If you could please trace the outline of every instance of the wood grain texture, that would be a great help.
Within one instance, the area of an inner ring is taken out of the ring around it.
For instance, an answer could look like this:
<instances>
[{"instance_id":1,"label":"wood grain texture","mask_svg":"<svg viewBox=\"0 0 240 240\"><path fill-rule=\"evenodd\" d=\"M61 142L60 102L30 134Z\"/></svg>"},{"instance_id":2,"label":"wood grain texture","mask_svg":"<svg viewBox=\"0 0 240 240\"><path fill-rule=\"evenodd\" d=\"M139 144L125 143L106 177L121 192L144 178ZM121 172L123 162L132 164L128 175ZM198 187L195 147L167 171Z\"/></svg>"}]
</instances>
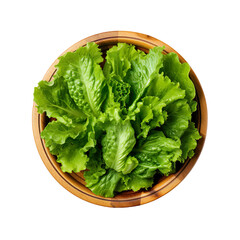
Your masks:
<instances>
[{"instance_id":1,"label":"wood grain texture","mask_svg":"<svg viewBox=\"0 0 240 240\"><path fill-rule=\"evenodd\" d=\"M93 194L85 185L84 177L82 172L78 173L63 173L55 157L51 155L43 140L41 139L40 134L46 125L48 120L45 114L38 114L35 103L33 105L32 118L33 132L36 145L39 153L45 165L54 178L66 189L78 197L88 202L103 206L112 207L126 207L135 206L147 203L157 199L164 195L177 186L186 176L192 169L199 157L205 141L207 130L207 107L205 97L199 81L192 68L190 72L190 77L194 84L196 89L196 100L198 103L198 108L194 117L196 126L198 129L202 137L198 142L194 157L192 159L188 159L179 169L176 173L167 177L163 177L148 191L140 191L136 192L130 191L124 192L117 195L113 198L106 198ZM112 31L93 35L78 42L61 54L62 55L70 51L74 51L88 42L96 42L101 48L103 52L119 42L123 42L136 45L136 47L146 52L155 46L165 46L165 53L173 52L177 53L181 62L186 62L184 58L169 46L161 41L150 36L134 32L120 31ZM51 66L46 73L43 79L50 82L56 70L54 66L58 63L58 58Z\"/></svg>"}]
</instances>

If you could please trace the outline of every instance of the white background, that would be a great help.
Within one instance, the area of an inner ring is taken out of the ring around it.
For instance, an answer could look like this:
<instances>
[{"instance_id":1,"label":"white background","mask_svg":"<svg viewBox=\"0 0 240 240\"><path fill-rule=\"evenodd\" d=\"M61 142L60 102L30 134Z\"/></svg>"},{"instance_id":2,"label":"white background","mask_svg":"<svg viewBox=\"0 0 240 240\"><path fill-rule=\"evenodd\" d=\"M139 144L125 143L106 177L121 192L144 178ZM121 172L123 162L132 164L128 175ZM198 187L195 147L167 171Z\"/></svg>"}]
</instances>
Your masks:
<instances>
[{"instance_id":1,"label":"white background","mask_svg":"<svg viewBox=\"0 0 240 240\"><path fill-rule=\"evenodd\" d=\"M0 2L0 67L1 71L0 94L1 117L0 122L1 159L0 172L1 195L0 200L0 240L15 239L134 239L240 239L240 199L239 195L240 183L239 177L240 161L239 153L240 147L239 112L240 86L240 43L239 30L240 18L238 1L185 1L132 1L128 0L114 1L72 1L45 1L10 0ZM203 151L195 167L181 184L162 198L142 206L122 209L114 209L93 205L74 196L57 183L45 167L37 152L32 134L31 117L33 98L33 90L54 60L66 49L80 40L94 34L112 30L124 30L145 33L164 41L180 53L189 63L199 78L206 96L209 116L207 137Z\"/></svg>"}]
</instances>

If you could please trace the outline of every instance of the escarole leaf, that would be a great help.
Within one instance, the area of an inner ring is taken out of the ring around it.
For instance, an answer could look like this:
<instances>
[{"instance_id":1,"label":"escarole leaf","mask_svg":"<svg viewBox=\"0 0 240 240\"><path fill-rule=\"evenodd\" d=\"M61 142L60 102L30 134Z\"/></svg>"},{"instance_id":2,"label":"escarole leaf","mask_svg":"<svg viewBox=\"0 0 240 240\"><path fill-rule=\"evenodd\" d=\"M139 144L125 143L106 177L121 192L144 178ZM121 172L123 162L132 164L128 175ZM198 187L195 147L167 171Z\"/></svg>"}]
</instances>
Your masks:
<instances>
[{"instance_id":1,"label":"escarole leaf","mask_svg":"<svg viewBox=\"0 0 240 240\"><path fill-rule=\"evenodd\" d=\"M78 172L86 169L87 163L89 159L87 154L86 154L90 149L95 148L96 144L95 136L94 123L93 125L91 121L89 125L88 123L88 129L85 136L84 135L80 136L74 140L71 140L62 146L61 150L57 156L57 162L61 163L61 168L63 172Z\"/></svg>"},{"instance_id":2,"label":"escarole leaf","mask_svg":"<svg viewBox=\"0 0 240 240\"><path fill-rule=\"evenodd\" d=\"M101 152L99 148L94 149L96 150L91 149L89 153L89 160L87 164L87 168L88 170L84 172L84 177L86 182L86 186L94 193L97 195L100 195L106 197L113 197L117 191L116 189L120 180L121 180L123 174L119 173L112 169L110 169L106 170L106 167L104 162L102 156Z\"/></svg>"},{"instance_id":3,"label":"escarole leaf","mask_svg":"<svg viewBox=\"0 0 240 240\"><path fill-rule=\"evenodd\" d=\"M128 157L125 163L124 169L122 171L123 174L127 174L131 172L132 170L136 168L138 164L138 160L134 157L132 156L128 156Z\"/></svg>"},{"instance_id":4,"label":"escarole leaf","mask_svg":"<svg viewBox=\"0 0 240 240\"><path fill-rule=\"evenodd\" d=\"M177 100L182 99L185 97L185 91L181 89L178 82L177 83L173 82L166 76L165 75L165 78L163 74L158 74L152 82L150 86L148 87L146 95L151 96L156 96L160 99L163 104L164 102L166 106L167 105Z\"/></svg>"},{"instance_id":5,"label":"escarole leaf","mask_svg":"<svg viewBox=\"0 0 240 240\"><path fill-rule=\"evenodd\" d=\"M137 134L137 138L143 137L146 138L150 130L161 126L167 118L167 112L162 110L164 106L165 108L165 103L162 102L158 97L152 96L147 96L142 99L142 101L137 103L137 107L134 112L135 114L135 118L133 122L133 126Z\"/></svg>"},{"instance_id":6,"label":"escarole leaf","mask_svg":"<svg viewBox=\"0 0 240 240\"><path fill-rule=\"evenodd\" d=\"M117 171L117 172L126 171L125 169L128 168L126 164L128 165L127 157L128 155L132 150L136 142L136 140L134 134L134 129L133 129L129 120L122 121L122 120L117 121L115 120L116 121L111 121L107 127L106 128L106 134L103 138L101 144L102 144L103 158L105 162L107 167L111 168ZM129 164L134 167L136 165L134 164ZM129 169L128 172L130 171Z\"/></svg>"},{"instance_id":7,"label":"escarole leaf","mask_svg":"<svg viewBox=\"0 0 240 240\"><path fill-rule=\"evenodd\" d=\"M85 47L81 47L74 52L69 52L59 58L59 62L56 66L57 70L58 68L57 75L63 77L68 86L69 91L70 95L77 105L85 114L89 116L91 115L98 116L101 110L101 106L105 98L105 84L103 72L99 64L104 60L101 56L101 52L97 44L93 43L88 43Z\"/></svg>"},{"instance_id":8,"label":"escarole leaf","mask_svg":"<svg viewBox=\"0 0 240 240\"><path fill-rule=\"evenodd\" d=\"M168 137L173 138L178 137L179 139L187 128L188 128L189 122L191 119L191 110L189 105L188 104L186 99L182 99L168 105L165 109L168 113L168 117L162 128L163 131Z\"/></svg>"},{"instance_id":9,"label":"escarole leaf","mask_svg":"<svg viewBox=\"0 0 240 240\"><path fill-rule=\"evenodd\" d=\"M161 174L167 175L173 170L175 162L180 160L181 155L182 151L180 147L182 142L178 139L174 140L165 136L162 131L152 131L148 137L144 141L140 142L140 145L134 149L135 154L134 156L138 159L139 163L138 167L134 171L138 169L138 168L144 169L147 171L152 171L159 170Z\"/></svg>"},{"instance_id":10,"label":"escarole leaf","mask_svg":"<svg viewBox=\"0 0 240 240\"><path fill-rule=\"evenodd\" d=\"M165 136L162 131L157 131L155 130L151 132L151 134L144 140L140 141L139 146L133 149L135 153L154 154L158 154L161 152L169 152L174 151L181 152L180 147L181 143L180 140L174 140L170 138L165 137Z\"/></svg>"},{"instance_id":11,"label":"escarole leaf","mask_svg":"<svg viewBox=\"0 0 240 240\"><path fill-rule=\"evenodd\" d=\"M130 119L135 120L131 122L133 123L132 124L136 134L136 137L139 138L142 136L142 137L146 137L149 131L150 131L150 127L149 123L153 118L153 113L152 109L148 106L146 106L142 103L144 102L138 102L137 107L133 113L133 114L130 115Z\"/></svg>"},{"instance_id":12,"label":"escarole leaf","mask_svg":"<svg viewBox=\"0 0 240 240\"><path fill-rule=\"evenodd\" d=\"M133 123L134 128L137 134L137 138L142 137L146 138L150 130L160 126L164 124L164 123L168 117L168 111L165 107L170 104L177 100L185 98L185 91L180 88L178 83L171 82L171 81L168 77L164 77L163 74L157 74L151 83L146 92L146 96L142 100L137 103L137 108L133 111L136 115L136 119ZM171 115L166 127L167 128L171 119Z\"/></svg>"},{"instance_id":13,"label":"escarole leaf","mask_svg":"<svg viewBox=\"0 0 240 240\"><path fill-rule=\"evenodd\" d=\"M101 150L97 147L95 149L91 149L89 152L89 160L87 164L87 171L84 172L84 177L86 182L86 186L89 188L96 184L99 180L101 176L103 176L106 172L105 165L102 158Z\"/></svg>"},{"instance_id":14,"label":"escarole leaf","mask_svg":"<svg viewBox=\"0 0 240 240\"><path fill-rule=\"evenodd\" d=\"M154 181L154 178L153 178L156 173L156 170L147 171L145 168L142 168L139 166L131 173L127 175L122 176L122 178L118 183L117 187L117 191L120 192L128 190L132 190L136 192L137 191L141 189L146 189L146 190L153 185Z\"/></svg>"},{"instance_id":15,"label":"escarole leaf","mask_svg":"<svg viewBox=\"0 0 240 240\"><path fill-rule=\"evenodd\" d=\"M116 171L112 169L108 169L106 173L98 178L99 179L97 183L87 185L92 192L97 195L103 196L109 198L114 197L118 184L122 177L122 174L117 172ZM89 180L88 177L87 179Z\"/></svg>"},{"instance_id":16,"label":"escarole leaf","mask_svg":"<svg viewBox=\"0 0 240 240\"><path fill-rule=\"evenodd\" d=\"M87 156L82 148L76 143L71 143L73 142L66 144L61 150L61 151L57 157L57 160L55 160L59 163L61 163L61 168L63 172L70 172L68 173L74 172L78 172L86 169L86 165L88 160L88 156Z\"/></svg>"},{"instance_id":17,"label":"escarole leaf","mask_svg":"<svg viewBox=\"0 0 240 240\"><path fill-rule=\"evenodd\" d=\"M57 155L64 144L70 139L83 138L86 134L87 127L88 123L88 119L85 123L75 123L71 126L67 126L60 122L56 121L49 122L48 124L41 133L41 137L45 140L46 147L47 146L52 154Z\"/></svg>"},{"instance_id":18,"label":"escarole leaf","mask_svg":"<svg viewBox=\"0 0 240 240\"><path fill-rule=\"evenodd\" d=\"M137 58L139 54L143 55L145 54L141 51L137 51L133 45L129 45L124 43L118 43L118 45L113 47L107 51L106 60L103 71L104 71L104 75L108 78L112 76L117 76L121 79L123 79L126 75L127 71L131 68L131 60Z\"/></svg>"},{"instance_id":19,"label":"escarole leaf","mask_svg":"<svg viewBox=\"0 0 240 240\"><path fill-rule=\"evenodd\" d=\"M186 99L187 99L189 104L194 98L195 96L195 88L193 83L189 77L190 67L187 63L180 63L178 56L176 53L170 53L166 55L164 55L163 62L163 67L161 70L164 74L164 75L169 77L172 81L180 84L181 89L185 90L186 95Z\"/></svg>"},{"instance_id":20,"label":"escarole leaf","mask_svg":"<svg viewBox=\"0 0 240 240\"><path fill-rule=\"evenodd\" d=\"M138 160L138 164L136 168L128 175L124 175L118 185L118 191L130 190L137 191L141 189L147 189L153 185L154 181L154 177L157 172L163 175L167 175L175 170L175 164L178 159L179 161L182 152L180 148L181 141L177 140L173 140L165 137L161 131L153 131L144 141L140 142L139 146L134 148L133 152L135 153L134 157Z\"/></svg>"},{"instance_id":21,"label":"escarole leaf","mask_svg":"<svg viewBox=\"0 0 240 240\"><path fill-rule=\"evenodd\" d=\"M118 103L120 109L126 111L125 107L126 108L127 107L129 100L130 89L130 85L128 83L124 82L120 79L116 77L111 77L111 79L108 84L109 84L109 88L112 90L109 89L109 94L109 95L112 94L112 96L108 96L108 97L113 99L115 103ZM111 92L110 94L110 90Z\"/></svg>"},{"instance_id":22,"label":"escarole leaf","mask_svg":"<svg viewBox=\"0 0 240 240\"><path fill-rule=\"evenodd\" d=\"M87 134L85 132L87 129L88 121L85 122L87 123L76 123L70 126L67 126L60 122L56 121L53 121L49 123L48 124L41 133L41 137L44 139L45 139L46 144L48 145L48 142L53 142L57 144L63 144L67 141L65 140L70 137L70 138L75 139L80 133L85 134Z\"/></svg>"},{"instance_id":23,"label":"escarole leaf","mask_svg":"<svg viewBox=\"0 0 240 240\"><path fill-rule=\"evenodd\" d=\"M164 102L157 97L151 96L146 96L148 97L144 97L143 100L142 99L144 105L149 107L152 111L153 115L153 119L150 122L150 129L155 129L153 128L159 127L164 123L167 118L167 112L165 111L163 111L163 109L166 105Z\"/></svg>"},{"instance_id":24,"label":"escarole leaf","mask_svg":"<svg viewBox=\"0 0 240 240\"><path fill-rule=\"evenodd\" d=\"M38 85L34 90L34 100L37 105L38 112L41 113L46 112L47 117L52 117L57 119L58 121L63 123L67 125L80 121L86 118L86 115L78 107L70 96L67 86L64 81L62 77L55 77L53 81L49 82L45 81L40 81Z\"/></svg>"},{"instance_id":25,"label":"escarole leaf","mask_svg":"<svg viewBox=\"0 0 240 240\"><path fill-rule=\"evenodd\" d=\"M41 136L45 141L46 146L48 147L51 153L57 156L57 162L61 163L61 168L63 172L78 172L86 169L86 164L88 160L87 152L91 149L95 147L96 143L95 130L96 118L89 118L86 122L82 123L77 123L67 126L57 121L50 122L41 133Z\"/></svg>"},{"instance_id":26,"label":"escarole leaf","mask_svg":"<svg viewBox=\"0 0 240 240\"><path fill-rule=\"evenodd\" d=\"M140 55L135 59L131 61L131 68L127 73L126 77L124 79L125 82L129 83L131 87L130 101L131 107L130 105L129 111L133 110L135 107L136 103L141 97L147 88L158 73L160 68L163 66L163 56L162 52L163 48L159 47L154 47L156 48L150 49L149 54L145 55Z\"/></svg>"},{"instance_id":27,"label":"escarole leaf","mask_svg":"<svg viewBox=\"0 0 240 240\"><path fill-rule=\"evenodd\" d=\"M135 49L135 46L129 45L122 43L118 43L118 45L113 47L107 51L106 60L103 70L105 76L109 85L112 89L112 93L114 96L114 101L119 103L121 108L125 108L128 106L130 90L130 84L129 84L123 80L131 66L131 61L139 56L140 54L143 55L145 54L141 51Z\"/></svg>"},{"instance_id":28,"label":"escarole leaf","mask_svg":"<svg viewBox=\"0 0 240 240\"><path fill-rule=\"evenodd\" d=\"M182 154L182 161L186 160L188 157L190 158L194 156L194 149L196 148L197 144L197 140L201 139L201 137L198 131L195 127L193 122L190 122L188 129L185 131L181 138L182 146L181 144Z\"/></svg>"}]
</instances>

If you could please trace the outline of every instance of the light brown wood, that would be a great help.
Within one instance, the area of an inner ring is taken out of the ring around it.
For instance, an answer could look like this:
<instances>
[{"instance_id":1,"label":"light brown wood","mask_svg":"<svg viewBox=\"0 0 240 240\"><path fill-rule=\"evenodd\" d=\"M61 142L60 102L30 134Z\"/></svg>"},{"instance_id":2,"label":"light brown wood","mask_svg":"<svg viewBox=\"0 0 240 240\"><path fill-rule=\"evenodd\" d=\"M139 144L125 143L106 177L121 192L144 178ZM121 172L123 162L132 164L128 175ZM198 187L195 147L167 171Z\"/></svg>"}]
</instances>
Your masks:
<instances>
[{"instance_id":1,"label":"light brown wood","mask_svg":"<svg viewBox=\"0 0 240 240\"><path fill-rule=\"evenodd\" d=\"M51 155L43 140L41 139L40 134L46 125L46 118L45 114L38 114L35 103L33 105L32 120L34 137L38 151L45 165L54 178L65 188L70 192L82 199L98 205L110 207L126 207L135 206L147 203L159 198L177 186L186 176L192 169L199 157L205 141L207 129L207 107L205 97L199 81L192 68L190 72L190 77L194 84L196 89L196 100L198 103L198 108L195 114L195 123L202 137L198 142L194 157L186 161L175 174L172 174L167 177L163 177L148 191L142 191L134 192L130 191L121 193L112 198L106 198L93 194L89 189L85 187L85 182L82 173L63 173L60 168L60 166L56 161L55 157ZM172 48L163 42L150 36L134 32L120 31L112 31L93 35L78 42L66 50L62 55L70 51L74 51L88 42L96 42L101 48L103 52L113 45L117 44L119 42L123 42L135 45L142 50L146 52L155 46L165 46L165 53L173 52L177 53L181 62L186 62L185 59ZM43 79L50 82L56 70L54 66L58 63L57 59L48 70Z\"/></svg>"}]
</instances>

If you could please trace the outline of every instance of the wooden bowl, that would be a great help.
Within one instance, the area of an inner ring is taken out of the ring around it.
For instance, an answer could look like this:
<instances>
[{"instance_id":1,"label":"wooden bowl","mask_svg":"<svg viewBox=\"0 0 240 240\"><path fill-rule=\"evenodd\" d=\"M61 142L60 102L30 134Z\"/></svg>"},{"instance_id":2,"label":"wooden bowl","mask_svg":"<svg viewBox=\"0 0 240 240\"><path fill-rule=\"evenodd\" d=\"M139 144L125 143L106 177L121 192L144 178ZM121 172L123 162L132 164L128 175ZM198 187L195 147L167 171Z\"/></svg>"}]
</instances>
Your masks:
<instances>
[{"instance_id":1,"label":"wooden bowl","mask_svg":"<svg viewBox=\"0 0 240 240\"><path fill-rule=\"evenodd\" d=\"M45 165L54 178L66 189L78 197L89 202L99 205L111 207L126 207L135 206L147 203L159 198L167 193L179 184L191 170L195 164L202 150L206 136L207 126L207 109L205 97L199 81L192 68L190 72L190 77L194 84L196 89L196 100L198 103L198 109L193 115L193 119L202 137L198 142L194 157L192 159L188 159L183 165L180 165L177 172L166 177L162 177L151 189L147 191L145 190L136 192L130 191L124 192L117 195L113 198L106 198L93 194L89 189L85 187L84 177L82 172L78 173L71 173L71 174L62 172L60 166L56 161L55 156L51 155L43 140L41 139L40 134L49 120L45 114L38 114L35 104L33 106L32 120L34 137L38 151ZM88 42L96 42L104 52L113 45L117 44L119 42L123 42L134 45L138 48L146 52L150 49L156 46L165 46L164 53L174 52L177 53L181 62L186 62L182 56L169 46L161 41L150 36L134 32L120 31L112 31L93 35L78 42L65 51L63 54L70 51L74 51ZM50 82L56 71L54 66L58 63L57 59L48 70L43 79Z\"/></svg>"}]
</instances>

